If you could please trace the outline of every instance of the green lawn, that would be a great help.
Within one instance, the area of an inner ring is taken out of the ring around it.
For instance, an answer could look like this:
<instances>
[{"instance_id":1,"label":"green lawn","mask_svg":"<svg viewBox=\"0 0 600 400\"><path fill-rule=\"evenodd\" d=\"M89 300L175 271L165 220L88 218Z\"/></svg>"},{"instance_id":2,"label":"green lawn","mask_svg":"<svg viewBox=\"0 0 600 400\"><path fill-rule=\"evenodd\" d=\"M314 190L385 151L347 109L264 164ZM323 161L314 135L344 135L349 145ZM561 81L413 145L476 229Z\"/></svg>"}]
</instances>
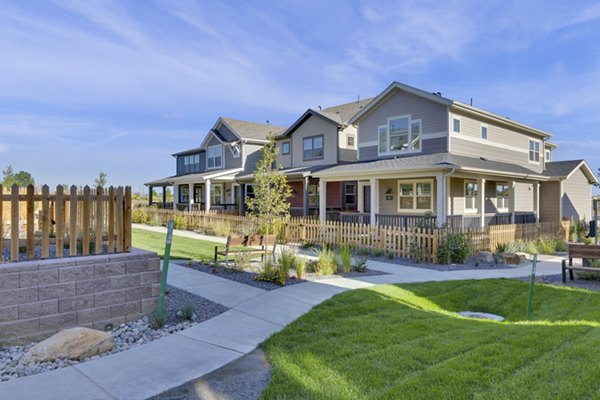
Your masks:
<instances>
[{"instance_id":1,"label":"green lawn","mask_svg":"<svg viewBox=\"0 0 600 400\"><path fill-rule=\"evenodd\" d=\"M171 251L171 258L176 259L207 261L214 259L214 248L218 243L208 241L200 240L177 236L173 236ZM162 233L158 233L142 229L132 229L132 246L138 248L156 252L162 258L164 254L166 234Z\"/></svg>"},{"instance_id":2,"label":"green lawn","mask_svg":"<svg viewBox=\"0 0 600 400\"><path fill-rule=\"evenodd\" d=\"M465 398L494 399L600 398L600 373L597 368L600 357L600 292L536 285L533 322L525 321L528 282L499 279L482 281L461 281L380 286L343 293L318 306L263 344L273 365L273 376L262 397L266 399L282 398L343 399L461 399ZM460 318L455 312L464 310L483 311L504 315L508 322L501 323Z\"/></svg>"}]
</instances>

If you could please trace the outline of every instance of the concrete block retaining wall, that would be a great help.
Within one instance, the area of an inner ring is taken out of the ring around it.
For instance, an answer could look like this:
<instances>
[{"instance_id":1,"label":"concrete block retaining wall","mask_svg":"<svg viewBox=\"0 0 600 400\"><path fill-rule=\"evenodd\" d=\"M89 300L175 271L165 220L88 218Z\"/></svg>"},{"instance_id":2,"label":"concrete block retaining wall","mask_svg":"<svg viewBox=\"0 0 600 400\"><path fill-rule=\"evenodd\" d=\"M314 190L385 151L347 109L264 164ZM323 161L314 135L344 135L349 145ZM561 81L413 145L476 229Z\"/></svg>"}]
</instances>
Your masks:
<instances>
[{"instance_id":1,"label":"concrete block retaining wall","mask_svg":"<svg viewBox=\"0 0 600 400\"><path fill-rule=\"evenodd\" d=\"M0 264L0 345L18 344L41 340L63 329L79 326L103 330L108 323L115 326L124 322L137 319L153 310L157 301L160 279L160 260L155 253L135 249L128 253L42 260L3 264Z\"/></svg>"}]
</instances>

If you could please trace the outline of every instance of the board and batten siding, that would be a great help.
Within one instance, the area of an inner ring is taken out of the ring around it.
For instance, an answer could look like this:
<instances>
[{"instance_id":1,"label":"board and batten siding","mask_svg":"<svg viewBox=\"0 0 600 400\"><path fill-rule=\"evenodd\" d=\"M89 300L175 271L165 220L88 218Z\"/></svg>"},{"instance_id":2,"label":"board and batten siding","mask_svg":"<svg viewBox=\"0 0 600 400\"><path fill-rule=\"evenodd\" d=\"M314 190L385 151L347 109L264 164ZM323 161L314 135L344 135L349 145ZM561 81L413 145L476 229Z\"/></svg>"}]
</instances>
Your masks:
<instances>
[{"instance_id":1,"label":"board and batten siding","mask_svg":"<svg viewBox=\"0 0 600 400\"><path fill-rule=\"evenodd\" d=\"M563 205L563 217L589 221L592 216L591 186L581 168L579 168L567 179L563 182L563 195L562 199Z\"/></svg>"},{"instance_id":2,"label":"board and batten siding","mask_svg":"<svg viewBox=\"0 0 600 400\"><path fill-rule=\"evenodd\" d=\"M550 182L542 182L540 185L540 222L556 222L560 220L560 183L555 181Z\"/></svg>"},{"instance_id":3,"label":"board and batten siding","mask_svg":"<svg viewBox=\"0 0 600 400\"><path fill-rule=\"evenodd\" d=\"M338 155L338 127L334 124L316 116L310 116L307 120L298 127L291 135L292 142L291 149L292 154L291 167L298 167L336 164ZM323 159L303 161L303 139L309 137L323 135Z\"/></svg>"},{"instance_id":4,"label":"board and batten siding","mask_svg":"<svg viewBox=\"0 0 600 400\"><path fill-rule=\"evenodd\" d=\"M388 118L397 116L410 115L413 120L418 119L422 120L422 127L421 152L405 154L399 153L393 156L400 157L447 152L448 112L445 106L402 91L397 91L367 114L358 124L359 156L360 161L378 159L378 126L387 124ZM445 137L426 138L431 134L442 135Z\"/></svg>"},{"instance_id":5,"label":"board and batten siding","mask_svg":"<svg viewBox=\"0 0 600 400\"><path fill-rule=\"evenodd\" d=\"M460 119L461 130L460 133L450 132L450 152L455 154L473 157L474 156L483 157L487 159L513 164L517 164L540 173L544 170L544 145L542 140L530 135L475 119L452 111L450 115L450 124L455 116ZM529 162L529 139L538 140L540 143L540 159L539 163L533 163ZM482 124L487 125L488 129L488 139L481 139L481 128Z\"/></svg>"}]
</instances>

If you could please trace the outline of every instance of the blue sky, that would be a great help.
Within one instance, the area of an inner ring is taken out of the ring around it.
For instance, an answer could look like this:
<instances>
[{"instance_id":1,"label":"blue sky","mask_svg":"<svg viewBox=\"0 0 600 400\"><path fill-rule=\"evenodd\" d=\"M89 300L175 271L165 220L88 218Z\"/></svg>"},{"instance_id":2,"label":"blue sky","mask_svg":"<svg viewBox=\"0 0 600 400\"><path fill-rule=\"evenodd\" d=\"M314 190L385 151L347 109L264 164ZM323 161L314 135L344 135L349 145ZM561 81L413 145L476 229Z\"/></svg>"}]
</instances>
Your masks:
<instances>
[{"instance_id":1,"label":"blue sky","mask_svg":"<svg viewBox=\"0 0 600 400\"><path fill-rule=\"evenodd\" d=\"M374 96L395 80L444 95L489 110L555 134L553 141L560 145L554 159L586 158L595 171L600 165L600 3L544 1L348 1L226 1L0 1L0 165L31 171L38 183L91 184L100 170L107 172L109 184L130 184L137 191L142 183L174 173L173 152L198 145L219 115L289 126L307 107L326 106Z\"/></svg>"}]
</instances>

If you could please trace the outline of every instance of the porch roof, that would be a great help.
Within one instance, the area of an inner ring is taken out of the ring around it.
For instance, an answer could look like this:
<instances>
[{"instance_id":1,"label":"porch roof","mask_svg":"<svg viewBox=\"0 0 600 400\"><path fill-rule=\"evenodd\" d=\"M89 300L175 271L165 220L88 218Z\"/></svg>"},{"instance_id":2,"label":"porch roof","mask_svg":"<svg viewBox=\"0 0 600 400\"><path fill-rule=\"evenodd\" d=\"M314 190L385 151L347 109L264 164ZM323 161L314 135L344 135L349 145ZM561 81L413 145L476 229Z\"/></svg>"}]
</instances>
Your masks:
<instances>
[{"instance_id":1,"label":"porch roof","mask_svg":"<svg viewBox=\"0 0 600 400\"><path fill-rule=\"evenodd\" d=\"M318 171L334 166L335 165L322 165L320 166L309 166L290 168L284 168L279 171L283 173L289 178L301 178L311 176ZM254 173L249 173L251 174L240 175L235 178L239 181L250 181L254 179Z\"/></svg>"},{"instance_id":2,"label":"porch roof","mask_svg":"<svg viewBox=\"0 0 600 400\"><path fill-rule=\"evenodd\" d=\"M521 177L525 176L533 179L546 180L547 178L539 173L519 165L512 164L480 158L476 158L447 153L436 153L425 155L404 157L400 158L391 158L346 164L329 167L315 173L314 176L319 178L343 176L346 175L371 175L375 173L387 174L395 172L454 169L466 171L508 175Z\"/></svg>"},{"instance_id":3,"label":"porch roof","mask_svg":"<svg viewBox=\"0 0 600 400\"><path fill-rule=\"evenodd\" d=\"M172 186L173 184L190 183L204 183L207 179L224 180L234 180L236 174L242 171L241 167L229 169L208 171L200 173L193 173L182 175L177 175L145 183L146 186Z\"/></svg>"}]
</instances>

